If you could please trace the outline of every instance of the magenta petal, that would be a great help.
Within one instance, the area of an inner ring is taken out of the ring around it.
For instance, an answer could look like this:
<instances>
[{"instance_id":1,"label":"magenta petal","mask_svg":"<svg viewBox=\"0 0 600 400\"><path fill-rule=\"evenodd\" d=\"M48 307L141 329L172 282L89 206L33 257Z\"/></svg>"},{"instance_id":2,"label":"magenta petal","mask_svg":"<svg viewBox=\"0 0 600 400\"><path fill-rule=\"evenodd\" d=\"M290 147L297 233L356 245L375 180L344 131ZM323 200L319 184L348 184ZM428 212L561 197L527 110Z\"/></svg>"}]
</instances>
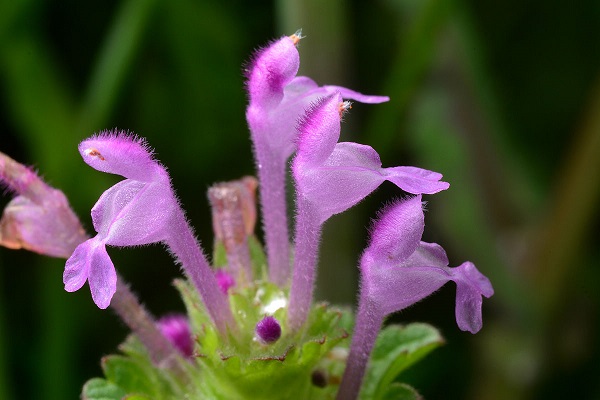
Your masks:
<instances>
[{"instance_id":1,"label":"magenta petal","mask_svg":"<svg viewBox=\"0 0 600 400\"><path fill-rule=\"evenodd\" d=\"M374 302L382 313L386 315L399 311L412 305L435 292L450 280L450 274L441 268L425 266L413 267L384 267L373 265L362 265L363 277L363 283L370 299Z\"/></svg>"},{"instance_id":2,"label":"magenta petal","mask_svg":"<svg viewBox=\"0 0 600 400\"><path fill-rule=\"evenodd\" d=\"M162 241L167 235L169 221L173 210L177 205L169 184L155 183L146 183L128 179L118 183L104 192L91 211L95 229L103 236L107 238L105 243L116 246L130 246L147 244Z\"/></svg>"},{"instance_id":3,"label":"magenta petal","mask_svg":"<svg viewBox=\"0 0 600 400\"><path fill-rule=\"evenodd\" d=\"M101 309L106 309L110 304L112 297L116 291L117 275L113 264L104 245L96 247L90 258L88 281L94 303Z\"/></svg>"},{"instance_id":4,"label":"magenta petal","mask_svg":"<svg viewBox=\"0 0 600 400\"><path fill-rule=\"evenodd\" d=\"M476 333L482 328L482 314L481 310L482 304L482 296L488 298L493 295L494 291L488 278L481 274L471 262L466 262L458 267L451 269L453 277L457 285L456 306L455 310L457 323L461 330Z\"/></svg>"},{"instance_id":5,"label":"magenta petal","mask_svg":"<svg viewBox=\"0 0 600 400\"><path fill-rule=\"evenodd\" d=\"M421 208L421 195L388 207L382 211L372 230L370 243L363 254L360 265L362 282L361 304L365 298L373 304L373 307L384 315L399 311L430 295L451 280L457 284L456 311L456 318L459 328L474 333L481 329L482 323L481 312L482 296L490 297L494 292L489 279L479 272L471 262L466 262L455 268L448 267L448 258L442 247L434 243L419 242L423 231L423 212Z\"/></svg>"},{"instance_id":6,"label":"magenta petal","mask_svg":"<svg viewBox=\"0 0 600 400\"><path fill-rule=\"evenodd\" d=\"M422 208L421 196L419 195L390 205L380 212L380 216L371 233L371 241L367 250L372 257L374 262L383 265L391 265L399 263L409 258L415 251L419 245L424 229L424 214Z\"/></svg>"},{"instance_id":7,"label":"magenta petal","mask_svg":"<svg viewBox=\"0 0 600 400\"><path fill-rule=\"evenodd\" d=\"M279 39L257 53L251 63L249 68L247 86L250 97L250 102L260 104L264 107L269 107L278 103L282 100L284 87L295 77L299 67L299 55L293 39L287 36Z\"/></svg>"},{"instance_id":8,"label":"magenta petal","mask_svg":"<svg viewBox=\"0 0 600 400\"><path fill-rule=\"evenodd\" d=\"M60 191L49 186L30 169L0 152L0 185L17 194L6 206L0 220L0 246L16 249L21 248L55 257L68 258L77 246L87 238L78 218L72 210L65 195Z\"/></svg>"},{"instance_id":9,"label":"magenta petal","mask_svg":"<svg viewBox=\"0 0 600 400\"><path fill-rule=\"evenodd\" d=\"M286 86L284 90L286 98L294 98L307 92L319 88L318 84L310 78L305 76L297 76Z\"/></svg>"},{"instance_id":10,"label":"magenta petal","mask_svg":"<svg viewBox=\"0 0 600 400\"><path fill-rule=\"evenodd\" d=\"M336 91L340 92L343 98L358 101L362 103L375 104L386 102L391 99L387 96L365 95L363 94L344 87L329 85L322 87L328 91Z\"/></svg>"},{"instance_id":11,"label":"magenta petal","mask_svg":"<svg viewBox=\"0 0 600 400\"><path fill-rule=\"evenodd\" d=\"M322 165L312 168L301 163L303 154L298 153L297 159L294 163L294 175L300 194L308 200L319 213L321 222L325 221L331 216L342 212L355 205L376 189L385 180L378 171L381 165L377 154L371 147L354 143L338 143L328 159Z\"/></svg>"},{"instance_id":12,"label":"magenta petal","mask_svg":"<svg viewBox=\"0 0 600 400\"><path fill-rule=\"evenodd\" d=\"M94 238L86 241L80 244L66 262L65 269L63 273L63 281L66 292L73 292L81 288L88 278L90 269L90 259L98 244L97 240Z\"/></svg>"},{"instance_id":13,"label":"magenta petal","mask_svg":"<svg viewBox=\"0 0 600 400\"><path fill-rule=\"evenodd\" d=\"M302 168L308 168L318 166L325 162L334 150L340 135L340 105L343 100L339 93L335 93L323 98L308 108L304 117L301 118L298 127L298 154L295 162Z\"/></svg>"},{"instance_id":14,"label":"magenta petal","mask_svg":"<svg viewBox=\"0 0 600 400\"><path fill-rule=\"evenodd\" d=\"M162 175L162 167L153 159L152 151L143 139L137 137L122 131L105 131L84 141L79 144L79 150L82 157L85 162L92 167L100 171L120 175L125 177L142 181L148 181L155 180L158 175Z\"/></svg>"},{"instance_id":15,"label":"magenta petal","mask_svg":"<svg viewBox=\"0 0 600 400\"><path fill-rule=\"evenodd\" d=\"M382 168L379 156L375 150L369 146L350 142L337 143L326 160L319 164L330 147L332 139L339 134L330 123L328 127L329 135L318 131L317 124L327 120L311 113L305 118L307 122L301 125L301 133L297 157L294 161L294 175L300 193L319 210L322 221L355 205L377 188L384 180L388 180L407 192L414 194L432 194L448 188L449 184L440 180L442 174L413 167L404 167Z\"/></svg>"},{"instance_id":16,"label":"magenta petal","mask_svg":"<svg viewBox=\"0 0 600 400\"><path fill-rule=\"evenodd\" d=\"M445 267L449 265L449 261L446 252L439 244L435 243L420 242L420 243L415 252L406 263L410 265L430 265L434 266Z\"/></svg>"},{"instance_id":17,"label":"magenta petal","mask_svg":"<svg viewBox=\"0 0 600 400\"><path fill-rule=\"evenodd\" d=\"M392 182L405 191L414 194L433 194L449 188L449 183L441 181L442 175L436 172L414 167L401 166L382 169L387 179Z\"/></svg>"},{"instance_id":18,"label":"magenta petal","mask_svg":"<svg viewBox=\"0 0 600 400\"><path fill-rule=\"evenodd\" d=\"M116 290L116 271L103 243L96 238L92 238L81 244L76 248L72 256L67 260L63 276L66 291L71 292L75 291L81 288L87 279L88 280L93 299L95 303L99 308L103 309L107 308L113 295Z\"/></svg>"}]
</instances>

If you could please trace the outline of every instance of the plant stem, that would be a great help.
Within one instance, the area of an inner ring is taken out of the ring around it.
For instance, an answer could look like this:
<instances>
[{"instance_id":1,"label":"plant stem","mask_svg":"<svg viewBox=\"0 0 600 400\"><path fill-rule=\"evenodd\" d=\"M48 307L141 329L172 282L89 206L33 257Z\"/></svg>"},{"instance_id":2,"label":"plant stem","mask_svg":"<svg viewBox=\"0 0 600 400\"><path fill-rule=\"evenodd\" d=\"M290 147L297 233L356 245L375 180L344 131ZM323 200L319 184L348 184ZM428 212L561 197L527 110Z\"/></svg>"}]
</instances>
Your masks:
<instances>
[{"instance_id":1,"label":"plant stem","mask_svg":"<svg viewBox=\"0 0 600 400\"><path fill-rule=\"evenodd\" d=\"M377 338L380 328L383 323L384 317L377 309L374 303L367 298L365 290L361 290L359 305L350 351L344 373L336 399L339 400L352 400L357 398L360 391L361 385L371 353Z\"/></svg>"},{"instance_id":2,"label":"plant stem","mask_svg":"<svg viewBox=\"0 0 600 400\"><path fill-rule=\"evenodd\" d=\"M288 312L288 326L293 331L298 330L305 322L308 316L310 309L314 290L320 238L322 230L322 225L317 218L317 213L312 210L309 203L300 197L298 200L298 211L296 221L295 246L295 251L292 281L290 293L290 300Z\"/></svg>"},{"instance_id":3,"label":"plant stem","mask_svg":"<svg viewBox=\"0 0 600 400\"><path fill-rule=\"evenodd\" d=\"M201 250L191 228L188 223L182 210L178 209L175 213L170 237L165 242L182 265L185 273L194 285L200 294L207 311L218 330L222 335L226 335L227 328L232 329L236 328L235 322L232 315L226 295L222 293L212 270L209 264Z\"/></svg>"},{"instance_id":4,"label":"plant stem","mask_svg":"<svg viewBox=\"0 0 600 400\"><path fill-rule=\"evenodd\" d=\"M140 340L147 350L153 362L158 366L170 365L176 359L177 353L174 347L164 336L157 327L154 319L139 301L137 297L131 290L128 284L124 282L121 276L118 276L117 283L117 289L111 301L110 307Z\"/></svg>"},{"instance_id":5,"label":"plant stem","mask_svg":"<svg viewBox=\"0 0 600 400\"><path fill-rule=\"evenodd\" d=\"M287 214L285 184L285 179L287 167L285 162L281 162L271 155L262 156L266 150L266 146L257 147L255 152L257 161L260 186L260 191L259 195L263 221L270 280L281 286L286 284L289 278L289 235L287 223Z\"/></svg>"}]
</instances>

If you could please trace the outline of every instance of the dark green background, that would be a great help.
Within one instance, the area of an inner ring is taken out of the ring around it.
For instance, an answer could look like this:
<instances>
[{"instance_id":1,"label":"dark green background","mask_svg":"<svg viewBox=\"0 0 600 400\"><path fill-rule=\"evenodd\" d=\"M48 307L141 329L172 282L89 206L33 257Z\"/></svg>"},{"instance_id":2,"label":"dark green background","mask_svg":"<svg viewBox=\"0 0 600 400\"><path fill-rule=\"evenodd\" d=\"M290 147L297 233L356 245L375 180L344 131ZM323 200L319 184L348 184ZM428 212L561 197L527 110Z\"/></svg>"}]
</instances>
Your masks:
<instances>
[{"instance_id":1,"label":"dark green background","mask_svg":"<svg viewBox=\"0 0 600 400\"><path fill-rule=\"evenodd\" d=\"M450 284L433 297L394 317L396 321L426 321L440 327L448 342L404 377L429 399L481 399L600 398L599 329L600 277L597 206L600 189L600 3L592 0L568 3L536 0L481 1L466 0L290 1L250 1L208 2L185 0L74 1L4 0L0 2L0 150L37 169L50 184L64 191L88 230L92 232L89 210L103 191L119 179L87 168L75 150L79 141L99 130L118 127L146 137L170 172L178 194L207 252L211 251L210 213L204 192L212 182L234 179L254 171L244 113L243 66L253 50L271 39L303 27L301 72L323 83L343 85L367 93L389 95L393 101L379 106L356 104L343 125L343 139L370 144L378 150L385 166L412 165L443 172L451 190L429 197L425 240L439 242L447 249L453 266L470 259L492 280L497 294L484 303L484 328L476 337L459 331L454 321L454 287ZM49 259L21 251L0 250L0 399L76 399L85 380L100 374L100 356L113 352L127 331L111 312L96 309L86 287L73 295L62 291L63 260ZM368 223L382 203L402 193L388 183L353 210L328 222L322 244L318 297L339 303L353 304L357 282L357 258L365 244ZM151 311L158 315L183 308L169 283L179 272L161 246L109 251L115 263Z\"/></svg>"}]
</instances>

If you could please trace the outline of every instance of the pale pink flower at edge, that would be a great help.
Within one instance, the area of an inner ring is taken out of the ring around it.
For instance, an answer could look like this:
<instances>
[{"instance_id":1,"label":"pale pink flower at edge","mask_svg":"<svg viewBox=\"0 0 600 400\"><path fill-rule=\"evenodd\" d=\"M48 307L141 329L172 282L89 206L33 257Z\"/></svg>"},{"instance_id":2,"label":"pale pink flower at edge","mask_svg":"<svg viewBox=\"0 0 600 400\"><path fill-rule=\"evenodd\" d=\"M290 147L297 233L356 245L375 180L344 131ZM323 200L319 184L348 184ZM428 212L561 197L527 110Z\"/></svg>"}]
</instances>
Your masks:
<instances>
[{"instance_id":1,"label":"pale pink flower at edge","mask_svg":"<svg viewBox=\"0 0 600 400\"><path fill-rule=\"evenodd\" d=\"M72 210L65 195L59 190L49 186L31 170L0 152L0 182L17 195L7 204L0 221L0 245L14 249L26 249L41 254L57 257L69 257L77 245L88 238L79 220Z\"/></svg>"}]
</instances>

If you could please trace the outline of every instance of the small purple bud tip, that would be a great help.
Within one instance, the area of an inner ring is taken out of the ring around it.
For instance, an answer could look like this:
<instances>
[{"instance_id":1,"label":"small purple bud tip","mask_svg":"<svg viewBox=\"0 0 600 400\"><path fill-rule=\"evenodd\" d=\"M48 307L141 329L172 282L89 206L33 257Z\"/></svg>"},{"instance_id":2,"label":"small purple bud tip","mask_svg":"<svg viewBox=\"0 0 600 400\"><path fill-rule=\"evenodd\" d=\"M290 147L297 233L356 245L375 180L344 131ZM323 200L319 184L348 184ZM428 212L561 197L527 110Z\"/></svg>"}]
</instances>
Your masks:
<instances>
[{"instance_id":1,"label":"small purple bud tip","mask_svg":"<svg viewBox=\"0 0 600 400\"><path fill-rule=\"evenodd\" d=\"M219 287L223 293L227 294L228 290L232 287L236 285L235 279L230 274L225 271L221 269L220 269L215 272L215 276L217 280Z\"/></svg>"},{"instance_id":2,"label":"small purple bud tip","mask_svg":"<svg viewBox=\"0 0 600 400\"><path fill-rule=\"evenodd\" d=\"M158 326L161 332L173 345L180 353L186 357L192 357L193 355L194 342L190 326L187 317L177 314L169 315L162 318L158 321Z\"/></svg>"},{"instance_id":3,"label":"small purple bud tip","mask_svg":"<svg viewBox=\"0 0 600 400\"><path fill-rule=\"evenodd\" d=\"M275 318L271 316L267 316L257 323L255 331L257 336L262 343L268 344L272 343L276 341L280 338L281 334L281 327L279 323Z\"/></svg>"}]
</instances>

